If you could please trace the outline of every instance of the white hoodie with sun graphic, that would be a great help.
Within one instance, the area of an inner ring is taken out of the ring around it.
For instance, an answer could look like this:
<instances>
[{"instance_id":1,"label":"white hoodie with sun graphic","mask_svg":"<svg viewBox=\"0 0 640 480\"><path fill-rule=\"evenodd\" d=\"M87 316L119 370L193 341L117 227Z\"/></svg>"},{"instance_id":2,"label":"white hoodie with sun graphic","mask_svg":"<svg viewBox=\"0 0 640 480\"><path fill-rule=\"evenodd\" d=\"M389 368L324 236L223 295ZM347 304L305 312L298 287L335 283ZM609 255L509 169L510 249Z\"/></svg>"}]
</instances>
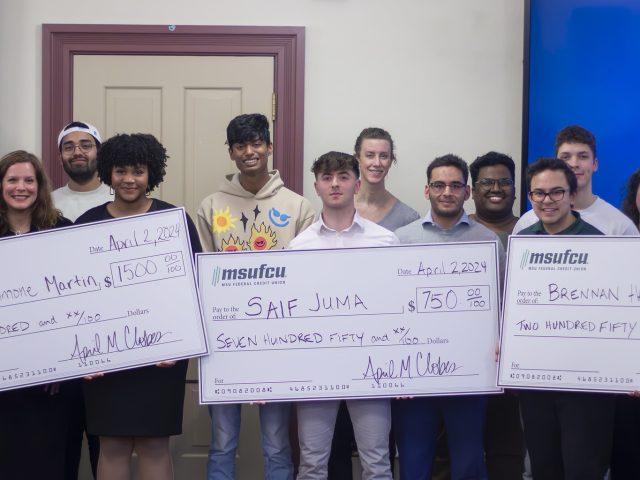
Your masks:
<instances>
[{"instance_id":1,"label":"white hoodie with sun graphic","mask_svg":"<svg viewBox=\"0 0 640 480\"><path fill-rule=\"evenodd\" d=\"M212 252L229 251L284 249L295 236L313 223L315 215L313 208L308 200L285 187L278 170L270 171L270 179L256 195L247 191L240 185L238 173L227 175L218 192L211 194L202 201L197 213L197 227L203 250Z\"/></svg>"}]
</instances>

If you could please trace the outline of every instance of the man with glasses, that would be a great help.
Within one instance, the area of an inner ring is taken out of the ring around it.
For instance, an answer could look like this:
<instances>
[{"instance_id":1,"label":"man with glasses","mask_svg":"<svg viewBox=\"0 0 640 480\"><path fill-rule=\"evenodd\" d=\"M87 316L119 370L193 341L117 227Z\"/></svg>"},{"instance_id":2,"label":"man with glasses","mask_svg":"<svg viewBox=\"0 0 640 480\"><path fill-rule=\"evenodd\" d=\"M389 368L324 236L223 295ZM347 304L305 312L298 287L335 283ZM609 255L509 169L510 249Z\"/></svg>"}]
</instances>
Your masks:
<instances>
[{"instance_id":1,"label":"man with glasses","mask_svg":"<svg viewBox=\"0 0 640 480\"><path fill-rule=\"evenodd\" d=\"M515 165L510 156L492 151L476 158L469 168L472 181L472 198L474 202L476 211L470 217L496 233L501 239L506 249L507 240L518 220L513 213L513 205L515 201Z\"/></svg>"},{"instance_id":2,"label":"man with glasses","mask_svg":"<svg viewBox=\"0 0 640 480\"><path fill-rule=\"evenodd\" d=\"M475 159L469 166L472 182L472 197L477 212L468 216L498 234L506 250L508 238L519 218L512 213L515 200L515 164L510 156L492 151ZM501 395L491 395L488 400L485 436L485 458L490 479L510 479L521 478L524 466L524 447L518 400L516 396L508 392Z\"/></svg>"},{"instance_id":3,"label":"man with glasses","mask_svg":"<svg viewBox=\"0 0 640 480\"><path fill-rule=\"evenodd\" d=\"M485 395L456 395L424 397L395 401L393 407L394 425L399 454L401 480L431 479L436 445L436 439L441 423L445 425L451 461L451 479L456 480L466 478L487 479L483 443L485 413L487 400ZM468 167L462 159L449 153L432 161L427 168L427 183L424 196L429 200L431 208L425 217L395 231L402 243L437 243L493 240L498 242L500 270L504 264L504 249L497 235L486 227L470 218L464 211L464 203L470 196L468 182Z\"/></svg>"},{"instance_id":4,"label":"man with glasses","mask_svg":"<svg viewBox=\"0 0 640 480\"><path fill-rule=\"evenodd\" d=\"M530 453L533 479L603 479L608 467L612 441L615 401L615 396L610 394L582 392L526 390L519 394L527 446ZM540 158L528 167L526 176L530 200L538 221L518 234L525 235L603 235L602 231L584 220L579 212L571 209L578 194L579 182L572 168L562 160L551 158Z\"/></svg>"},{"instance_id":5,"label":"man with glasses","mask_svg":"<svg viewBox=\"0 0 640 480\"><path fill-rule=\"evenodd\" d=\"M53 191L52 195L56 208L62 211L63 215L73 221L87 210L112 200L108 187L101 183L97 175L97 152L101 143L101 138L97 128L85 122L72 122L65 126L61 131L58 137L59 159L69 179L66 185Z\"/></svg>"},{"instance_id":6,"label":"man with glasses","mask_svg":"<svg viewBox=\"0 0 640 480\"><path fill-rule=\"evenodd\" d=\"M84 122L75 121L68 124L60 131L57 141L60 161L69 179L68 183L52 192L52 197L55 205L65 217L74 221L83 213L89 209L102 204L112 199L108 187L101 183L97 175L97 152L101 143L100 132L93 126ZM77 479L82 447L82 438L86 428L84 402L82 390L82 380L72 380L63 383L61 391L66 397L68 405L68 421L67 450L65 465L65 479ZM99 452L99 440L97 436L87 434L91 467L95 479Z\"/></svg>"},{"instance_id":7,"label":"man with glasses","mask_svg":"<svg viewBox=\"0 0 640 480\"><path fill-rule=\"evenodd\" d=\"M565 162L572 170L577 178L577 190L575 198L574 210L580 213L582 218L596 227L607 235L638 235L638 230L631 220L610 204L593 193L592 188L592 176L598 169L598 160L596 154L596 140L592 133L580 126L573 125L564 128L557 133L555 145L556 156ZM517 233L538 221L534 211L529 211L520 218L512 232Z\"/></svg>"}]
</instances>

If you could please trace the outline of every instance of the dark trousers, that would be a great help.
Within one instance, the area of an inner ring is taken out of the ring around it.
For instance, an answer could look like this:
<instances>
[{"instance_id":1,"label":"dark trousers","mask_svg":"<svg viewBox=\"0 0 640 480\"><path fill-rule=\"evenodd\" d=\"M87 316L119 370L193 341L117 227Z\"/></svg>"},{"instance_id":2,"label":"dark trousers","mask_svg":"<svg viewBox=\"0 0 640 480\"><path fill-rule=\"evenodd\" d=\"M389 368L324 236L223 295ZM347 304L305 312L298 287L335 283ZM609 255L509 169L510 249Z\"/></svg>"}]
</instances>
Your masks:
<instances>
[{"instance_id":1,"label":"dark trousers","mask_svg":"<svg viewBox=\"0 0 640 480\"><path fill-rule=\"evenodd\" d=\"M485 433L485 458L489 480L521 480L524 467L524 443L523 432L521 424L518 397L510 392L498 395L489 395L488 400Z\"/></svg>"},{"instance_id":2,"label":"dark trousers","mask_svg":"<svg viewBox=\"0 0 640 480\"><path fill-rule=\"evenodd\" d=\"M532 474L535 479L554 480L602 480L608 468L611 451L615 401L615 395L582 392L539 391L522 391L519 395L523 419L526 442L531 458Z\"/></svg>"},{"instance_id":3,"label":"dark trousers","mask_svg":"<svg viewBox=\"0 0 640 480\"><path fill-rule=\"evenodd\" d=\"M635 479L640 476L640 399L631 397L627 395L620 395L616 397L616 405L614 426L613 445L610 470L612 480L620 480Z\"/></svg>"},{"instance_id":4,"label":"dark trousers","mask_svg":"<svg viewBox=\"0 0 640 480\"><path fill-rule=\"evenodd\" d=\"M82 379L65 381L62 385L62 391L67 403L67 430L65 464L65 480L78 480L79 467L81 456L83 436L86 430L86 420L84 402L84 398L82 388ZM97 474L97 465L99 454L99 437L87 434L90 461L93 477L96 478Z\"/></svg>"},{"instance_id":5,"label":"dark trousers","mask_svg":"<svg viewBox=\"0 0 640 480\"><path fill-rule=\"evenodd\" d=\"M52 395L46 392L44 384L0 393L0 478L5 479L64 480L65 439L67 434L67 401L60 393Z\"/></svg>"},{"instance_id":6,"label":"dark trousers","mask_svg":"<svg viewBox=\"0 0 640 480\"><path fill-rule=\"evenodd\" d=\"M483 396L467 395L463 396L428 397L405 400L398 400L392 403L393 416L400 463L400 479L405 480L431 480L438 433L442 422L444 422L449 450L452 480L469 479L486 479L487 475L484 460L484 451L483 438L487 398Z\"/></svg>"}]
</instances>

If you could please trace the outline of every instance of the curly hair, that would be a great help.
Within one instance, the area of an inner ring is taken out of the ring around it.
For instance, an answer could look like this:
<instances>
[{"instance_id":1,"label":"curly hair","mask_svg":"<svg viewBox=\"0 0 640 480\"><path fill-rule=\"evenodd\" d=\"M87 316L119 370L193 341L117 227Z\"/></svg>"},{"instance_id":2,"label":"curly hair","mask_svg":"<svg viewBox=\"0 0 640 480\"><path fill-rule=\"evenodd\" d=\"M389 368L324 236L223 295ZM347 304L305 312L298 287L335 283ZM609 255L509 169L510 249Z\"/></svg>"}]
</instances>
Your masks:
<instances>
[{"instance_id":1,"label":"curly hair","mask_svg":"<svg viewBox=\"0 0 640 480\"><path fill-rule=\"evenodd\" d=\"M16 164L23 163L27 163L31 164L35 172L37 184L37 196L35 201L31 208L31 228L38 230L45 230L53 227L61 216L61 212L55 208L53 202L50 191L50 182L41 162L34 154L21 150L17 150L7 154L0 159L0 235L5 234L10 230L7 216L9 208L4 199L2 184L9 168Z\"/></svg>"},{"instance_id":2,"label":"curly hair","mask_svg":"<svg viewBox=\"0 0 640 480\"><path fill-rule=\"evenodd\" d=\"M510 171L511 179L515 181L515 164L511 157L505 154L493 151L491 151L481 156L478 156L469 166L469 170L473 186L477 182L480 170L483 168L498 165L503 165Z\"/></svg>"},{"instance_id":3,"label":"curly hair","mask_svg":"<svg viewBox=\"0 0 640 480\"><path fill-rule=\"evenodd\" d=\"M103 143L97 155L97 169L100 180L108 186L112 186L112 172L115 167L135 166L142 165L147 166L149 179L148 180L147 192L151 192L162 182L165 175L168 156L162 144L151 134L137 133L133 134L118 134Z\"/></svg>"},{"instance_id":4,"label":"curly hair","mask_svg":"<svg viewBox=\"0 0 640 480\"><path fill-rule=\"evenodd\" d=\"M362 130L362 131L357 138L354 147L355 157L359 157L361 150L363 140L368 139L374 139L385 140L389 142L390 148L390 155L393 163L398 163L395 154L395 149L393 140L389 132L381 128L375 127L369 127Z\"/></svg>"},{"instance_id":5,"label":"curly hair","mask_svg":"<svg viewBox=\"0 0 640 480\"><path fill-rule=\"evenodd\" d=\"M630 218L637 227L640 223L640 213L636 201L638 189L640 186L640 169L638 169L630 176L625 186L626 194L621 206L622 212Z\"/></svg>"}]
</instances>

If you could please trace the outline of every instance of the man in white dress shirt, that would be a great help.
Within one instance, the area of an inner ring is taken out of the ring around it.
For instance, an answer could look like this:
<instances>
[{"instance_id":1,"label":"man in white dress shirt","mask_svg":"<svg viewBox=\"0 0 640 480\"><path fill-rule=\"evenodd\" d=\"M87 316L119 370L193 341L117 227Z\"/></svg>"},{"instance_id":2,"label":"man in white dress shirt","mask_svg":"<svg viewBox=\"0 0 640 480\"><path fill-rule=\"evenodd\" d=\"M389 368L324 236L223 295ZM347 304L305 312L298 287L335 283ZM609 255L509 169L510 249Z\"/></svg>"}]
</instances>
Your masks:
<instances>
[{"instance_id":1,"label":"man in white dress shirt","mask_svg":"<svg viewBox=\"0 0 640 480\"><path fill-rule=\"evenodd\" d=\"M306 249L381 246L399 244L398 239L392 232L360 216L355 209L354 197L360 186L358 161L352 155L338 152L329 152L319 157L314 163L312 169L315 176L315 188L324 205L319 219L289 243L289 249ZM392 478L389 459L389 434L391 423L390 403L388 399L346 400L352 421L363 473L362 480L388 480ZM339 405L339 400L298 402L298 429L301 455L298 480L323 480L327 478L328 463L332 438Z\"/></svg>"}]
</instances>

